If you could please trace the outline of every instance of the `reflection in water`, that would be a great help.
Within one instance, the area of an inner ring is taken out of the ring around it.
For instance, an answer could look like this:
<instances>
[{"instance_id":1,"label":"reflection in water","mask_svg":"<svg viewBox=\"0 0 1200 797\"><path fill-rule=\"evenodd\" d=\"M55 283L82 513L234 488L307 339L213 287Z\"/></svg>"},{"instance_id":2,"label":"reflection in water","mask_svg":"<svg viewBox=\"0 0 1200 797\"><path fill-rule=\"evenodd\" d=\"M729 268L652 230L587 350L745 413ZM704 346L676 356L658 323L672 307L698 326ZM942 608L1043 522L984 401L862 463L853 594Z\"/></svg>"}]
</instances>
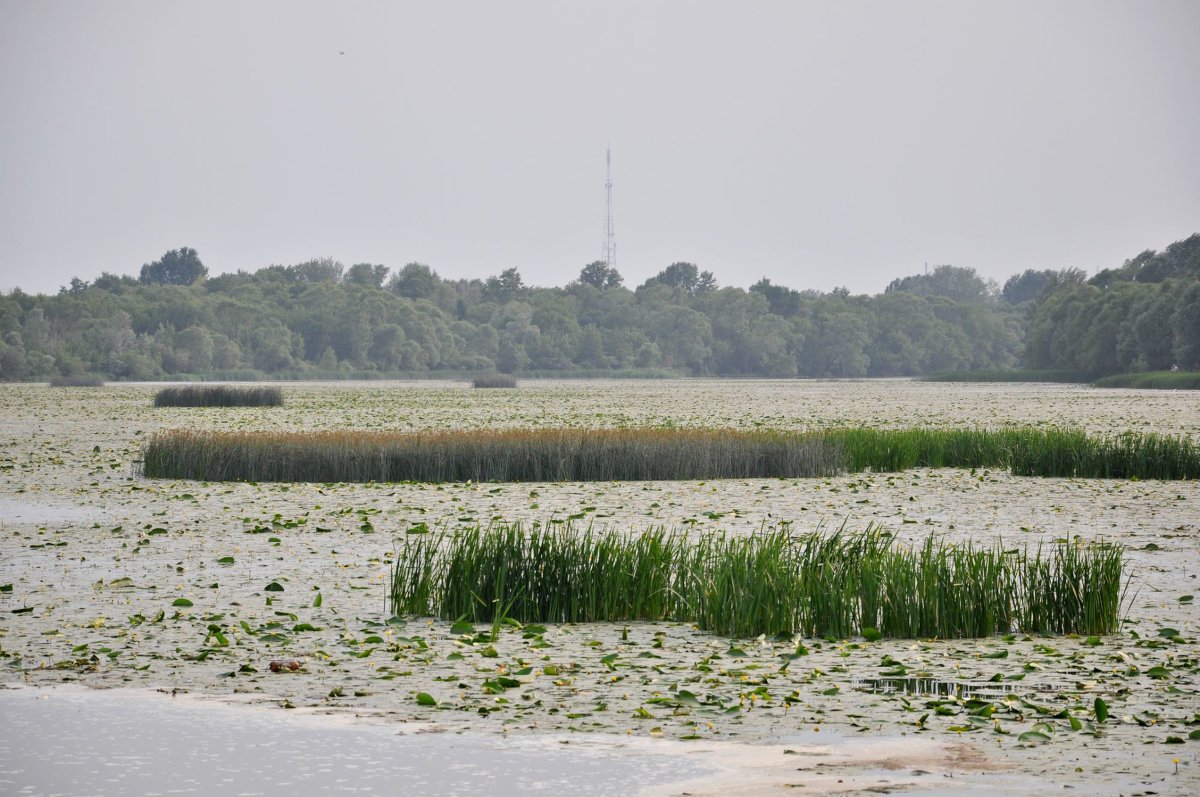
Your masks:
<instances>
[{"instance_id":1,"label":"reflection in water","mask_svg":"<svg viewBox=\"0 0 1200 797\"><path fill-rule=\"evenodd\" d=\"M1018 692L1022 693L1056 691L1058 688L1047 685L1031 685L1022 681L1017 682L989 681L984 682L952 681L918 677L880 677L853 680L853 688L862 691L880 694L897 694L959 698L967 699L978 698L999 699Z\"/></svg>"}]
</instances>

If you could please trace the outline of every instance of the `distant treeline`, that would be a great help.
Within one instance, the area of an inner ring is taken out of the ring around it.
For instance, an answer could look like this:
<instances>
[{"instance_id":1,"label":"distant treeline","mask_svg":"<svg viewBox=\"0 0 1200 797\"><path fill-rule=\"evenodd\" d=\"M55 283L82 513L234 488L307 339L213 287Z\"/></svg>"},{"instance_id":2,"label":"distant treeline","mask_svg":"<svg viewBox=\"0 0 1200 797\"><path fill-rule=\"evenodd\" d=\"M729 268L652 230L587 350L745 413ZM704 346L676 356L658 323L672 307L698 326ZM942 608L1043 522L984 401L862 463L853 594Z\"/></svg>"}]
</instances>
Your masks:
<instances>
[{"instance_id":1,"label":"distant treeline","mask_svg":"<svg viewBox=\"0 0 1200 797\"><path fill-rule=\"evenodd\" d=\"M329 258L210 277L197 252L184 247L143 266L137 278L106 273L90 284L77 278L56 295L0 294L0 380L29 380L85 374L111 379L200 378L234 374L245 378L483 372L594 375L642 373L787 377L917 376L941 371L1004 370L1022 366L1100 374L1200 366L1200 234L1158 252L1147 252L1088 281L1083 271L1024 271L999 287L968 268L949 265L895 280L878 296L797 290L761 280L748 290L719 286L712 274L686 262L673 263L632 291L605 262L590 263L566 287L528 287L515 267L484 280L446 279L419 262L395 270L366 262L348 268Z\"/></svg>"}]
</instances>

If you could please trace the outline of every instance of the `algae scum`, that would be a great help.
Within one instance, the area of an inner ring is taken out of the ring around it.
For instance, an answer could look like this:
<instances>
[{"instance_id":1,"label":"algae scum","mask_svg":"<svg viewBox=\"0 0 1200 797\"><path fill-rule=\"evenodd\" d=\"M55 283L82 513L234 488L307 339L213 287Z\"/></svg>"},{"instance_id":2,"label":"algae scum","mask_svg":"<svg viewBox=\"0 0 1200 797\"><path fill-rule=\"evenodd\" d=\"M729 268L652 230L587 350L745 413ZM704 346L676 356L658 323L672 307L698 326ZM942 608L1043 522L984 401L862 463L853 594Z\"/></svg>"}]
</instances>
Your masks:
<instances>
[{"instance_id":1,"label":"algae scum","mask_svg":"<svg viewBox=\"0 0 1200 797\"><path fill-rule=\"evenodd\" d=\"M43 685L60 683L189 691L300 709L374 715L398 729L476 730L526 734L611 733L694 744L820 739L831 731L874 739L900 734L971 746L979 760L1033 775L1055 787L1186 793L1196 790L1200 726L1196 591L1200 560L1197 482L1018 477L1000 469L929 469L810 478L624 482L388 484L267 484L144 480L135 464L149 435L176 428L236 431L647 426L813 429L829 426L1078 427L1109 436L1129 431L1200 437L1200 408L1186 395L1037 385L948 386L898 381L849 383L699 381L638 384L574 382L523 383L517 391L476 391L452 384L288 385L284 407L153 408L151 385L58 390L19 384L0 388L0 680ZM498 522L626 533L661 527L699 536L874 528L909 546L927 540L1049 550L1063 541L1123 546L1126 595L1121 626L1112 634L1027 635L1021 630L974 639L903 639L777 634L726 637L703 632L692 622L556 623L518 620L499 610L471 622L393 615L389 597L401 551L414 540ZM963 767L977 774L955 784L989 783L982 767Z\"/></svg>"}]
</instances>

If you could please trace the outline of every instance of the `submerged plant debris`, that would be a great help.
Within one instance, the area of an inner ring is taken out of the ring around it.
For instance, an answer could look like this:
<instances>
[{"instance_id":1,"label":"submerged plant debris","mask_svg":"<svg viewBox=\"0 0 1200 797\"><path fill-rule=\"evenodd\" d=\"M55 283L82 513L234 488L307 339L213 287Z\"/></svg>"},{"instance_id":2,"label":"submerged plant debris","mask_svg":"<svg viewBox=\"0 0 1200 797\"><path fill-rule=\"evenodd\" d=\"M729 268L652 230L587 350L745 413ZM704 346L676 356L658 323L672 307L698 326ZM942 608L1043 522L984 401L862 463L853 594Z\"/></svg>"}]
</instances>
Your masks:
<instances>
[{"instance_id":1,"label":"submerged plant debris","mask_svg":"<svg viewBox=\"0 0 1200 797\"><path fill-rule=\"evenodd\" d=\"M805 429L825 426L1076 426L1101 435L1133 430L1200 436L1200 408L1184 394L1146 394L1055 385L940 385L903 382L688 382L645 383L525 383L517 394L450 384L292 385L284 408L151 408L152 385L112 385L82 393L29 385L0 385L0 681L181 690L309 710L377 715L401 729L490 730L514 734L598 731L664 739L763 742L799 737L819 741L822 733L921 734L971 745L974 754L1052 782L1101 793L1111 777L1160 793L1196 792L1200 726L1197 583L1200 567L1200 482L1018 478L1001 469L926 469L805 479L495 484L228 483L142 480L135 465L148 434L185 426L231 430L404 429L659 425ZM685 622L550 623L394 617L386 598L398 556L409 539L490 524L494 519L619 531L656 526L740 535L775 529L880 528L909 546L929 538L1010 548L1079 540L1123 546L1132 597L1116 634L1014 633L971 639L890 639L869 634L720 636Z\"/></svg>"}]
</instances>

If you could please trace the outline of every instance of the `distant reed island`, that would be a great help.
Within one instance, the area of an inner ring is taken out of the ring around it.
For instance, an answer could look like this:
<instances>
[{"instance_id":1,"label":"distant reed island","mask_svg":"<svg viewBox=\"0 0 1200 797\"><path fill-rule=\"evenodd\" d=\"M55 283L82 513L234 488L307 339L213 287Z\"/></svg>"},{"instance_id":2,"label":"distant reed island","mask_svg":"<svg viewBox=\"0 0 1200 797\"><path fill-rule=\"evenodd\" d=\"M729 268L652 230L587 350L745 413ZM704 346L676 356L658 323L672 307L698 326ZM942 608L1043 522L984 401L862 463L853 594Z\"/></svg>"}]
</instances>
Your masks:
<instances>
[{"instance_id":1,"label":"distant reed island","mask_svg":"<svg viewBox=\"0 0 1200 797\"><path fill-rule=\"evenodd\" d=\"M1100 478L1200 479L1200 448L1185 436L1132 433L1104 437L1070 429L837 429L816 431L650 428L590 429L565 428L402 432L329 431L317 432L232 432L175 430L153 434L142 451L145 477L221 481L286 482L557 482L820 477L859 471L897 472L912 468L1004 468L1019 476Z\"/></svg>"}]
</instances>

